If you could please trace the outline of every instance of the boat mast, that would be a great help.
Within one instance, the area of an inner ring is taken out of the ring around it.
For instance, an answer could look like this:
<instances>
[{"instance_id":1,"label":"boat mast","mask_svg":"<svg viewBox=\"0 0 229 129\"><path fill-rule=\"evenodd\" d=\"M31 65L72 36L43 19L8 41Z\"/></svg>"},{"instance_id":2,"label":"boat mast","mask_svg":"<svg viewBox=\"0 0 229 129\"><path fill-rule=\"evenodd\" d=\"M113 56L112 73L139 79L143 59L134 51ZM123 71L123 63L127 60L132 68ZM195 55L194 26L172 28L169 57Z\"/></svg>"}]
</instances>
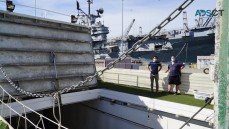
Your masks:
<instances>
[{"instance_id":1,"label":"boat mast","mask_svg":"<svg viewBox=\"0 0 229 129\"><path fill-rule=\"evenodd\" d=\"M91 5L93 2L93 0L89 0L87 1L88 3L88 14L90 18L90 11Z\"/></svg>"}]
</instances>

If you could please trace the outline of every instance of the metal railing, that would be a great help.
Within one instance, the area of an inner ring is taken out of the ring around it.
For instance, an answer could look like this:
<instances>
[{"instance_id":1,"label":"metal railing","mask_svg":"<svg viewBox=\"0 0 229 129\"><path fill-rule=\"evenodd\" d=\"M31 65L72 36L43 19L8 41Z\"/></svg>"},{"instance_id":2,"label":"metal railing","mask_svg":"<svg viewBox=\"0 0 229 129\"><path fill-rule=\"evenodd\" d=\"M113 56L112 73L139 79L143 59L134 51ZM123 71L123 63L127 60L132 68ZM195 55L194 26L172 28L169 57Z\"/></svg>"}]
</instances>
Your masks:
<instances>
[{"instance_id":1,"label":"metal railing","mask_svg":"<svg viewBox=\"0 0 229 129\"><path fill-rule=\"evenodd\" d=\"M189 122L194 119L195 116L201 112L199 111L201 111L208 105L209 105L214 98L214 97L210 98L207 98L205 101L205 105L202 106L196 113L183 124L179 129L183 129L186 125L188 125Z\"/></svg>"},{"instance_id":2,"label":"metal railing","mask_svg":"<svg viewBox=\"0 0 229 129\"><path fill-rule=\"evenodd\" d=\"M16 3L18 2L14 2L15 7L16 5L14 12L19 13L27 14L27 15L43 18L57 20L61 21L70 22L71 20L71 15L60 12L55 11L47 9L43 9L43 8L36 7L36 0L35 0L35 4L34 6L22 4ZM6 8L7 7L3 6L2 5L3 9L0 8L0 10L5 10ZM6 1L1 0L0 3L6 3ZM28 11L28 9L32 9L30 10ZM37 14L40 13L40 15ZM26 10L27 10L27 11L23 11ZM34 15L33 13L34 10ZM47 14L49 13L50 15ZM42 11L44 12L41 12Z\"/></svg>"},{"instance_id":3,"label":"metal railing","mask_svg":"<svg viewBox=\"0 0 229 129\"><path fill-rule=\"evenodd\" d=\"M117 84L121 84L128 85L134 87L151 88L150 72L146 70L142 71L143 70L131 70L117 69L113 71L108 71L98 78L99 80L103 80L104 82L108 82ZM203 73L196 73L192 75L193 74L187 73L182 73L181 82L182 83L180 89L181 92L184 93L194 95L194 90L210 93L211 92L213 92L213 86L215 84L211 80L208 75L204 75ZM162 72L159 73L159 90L162 90L167 91L168 85L168 74L167 74L162 71ZM154 81L154 85L155 87L155 83ZM100 68L96 69L99 70ZM202 86L199 85L201 84Z\"/></svg>"},{"instance_id":4,"label":"metal railing","mask_svg":"<svg viewBox=\"0 0 229 129\"><path fill-rule=\"evenodd\" d=\"M105 75L103 74L100 79L102 80L106 80L106 79L110 80L117 81L117 84L127 84L125 83L121 83L124 82L128 82L132 84L131 86L141 87L145 87L143 86L145 85L149 86L150 89L149 83L150 85L150 76L136 75L130 74L116 73L112 73L108 72L110 73L105 73ZM140 83L139 80L140 78L147 79L149 79L149 82L147 83ZM121 76L126 76L136 78L134 79L126 80L122 79L121 80ZM106 74L112 74L117 76L113 76L112 78L110 77L106 77L105 78ZM158 79L161 80L163 79Z\"/></svg>"}]
</instances>

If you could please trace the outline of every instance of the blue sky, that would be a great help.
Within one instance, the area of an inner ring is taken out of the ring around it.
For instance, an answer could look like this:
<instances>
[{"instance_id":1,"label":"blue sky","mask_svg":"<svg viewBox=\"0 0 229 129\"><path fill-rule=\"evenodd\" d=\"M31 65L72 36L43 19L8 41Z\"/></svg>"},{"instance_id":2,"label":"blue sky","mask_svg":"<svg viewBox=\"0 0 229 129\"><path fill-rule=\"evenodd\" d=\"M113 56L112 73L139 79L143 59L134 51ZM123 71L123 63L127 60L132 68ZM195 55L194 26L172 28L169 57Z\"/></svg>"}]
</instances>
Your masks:
<instances>
[{"instance_id":1,"label":"blue sky","mask_svg":"<svg viewBox=\"0 0 229 129\"><path fill-rule=\"evenodd\" d=\"M176 8L184 1L182 0L124 0L123 5L124 3L124 31L133 19L136 19L135 23L130 32L130 34L137 35L139 32L140 25L143 29L143 33L148 33L152 28L158 24L172 12ZM122 24L122 0L93 0L93 4L92 7L91 12L95 12L96 9L100 8L104 8L104 12L103 16L100 20L107 26L109 27L110 33L108 36L109 37L121 36ZM75 0L36 0L37 7L55 11L63 13L68 15L77 14L75 4ZM210 9L214 9L216 5L216 0L195 0L192 5L189 6L186 10L188 14L188 22L189 26L195 26L195 18L196 20L195 14L197 9L202 9L206 10ZM70 21L69 17L61 15L48 12L42 11L37 10L37 15L42 17L46 16L48 18L65 21ZM181 28L183 27L182 23L182 14L167 26L166 25L165 29L169 29ZM34 9L17 6L15 12L31 15L35 15ZM15 3L32 6L35 7L35 0L14 0ZM87 12L87 0L77 0L80 2L81 8ZM4 3L0 3L0 9L2 10L6 9Z\"/></svg>"}]
</instances>

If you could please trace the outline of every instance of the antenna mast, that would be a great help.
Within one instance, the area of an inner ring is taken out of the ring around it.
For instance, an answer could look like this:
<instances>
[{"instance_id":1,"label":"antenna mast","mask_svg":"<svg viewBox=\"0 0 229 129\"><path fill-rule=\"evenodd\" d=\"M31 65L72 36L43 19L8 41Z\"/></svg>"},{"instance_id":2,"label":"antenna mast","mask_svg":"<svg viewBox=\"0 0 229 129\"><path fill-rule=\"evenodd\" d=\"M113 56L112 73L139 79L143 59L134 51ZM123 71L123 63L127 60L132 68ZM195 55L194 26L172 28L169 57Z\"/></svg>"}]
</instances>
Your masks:
<instances>
[{"instance_id":1,"label":"antenna mast","mask_svg":"<svg viewBox=\"0 0 229 129\"><path fill-rule=\"evenodd\" d=\"M93 0L89 0L87 1L88 3L88 14L90 17L91 12L90 14L91 4L93 4Z\"/></svg>"}]
</instances>

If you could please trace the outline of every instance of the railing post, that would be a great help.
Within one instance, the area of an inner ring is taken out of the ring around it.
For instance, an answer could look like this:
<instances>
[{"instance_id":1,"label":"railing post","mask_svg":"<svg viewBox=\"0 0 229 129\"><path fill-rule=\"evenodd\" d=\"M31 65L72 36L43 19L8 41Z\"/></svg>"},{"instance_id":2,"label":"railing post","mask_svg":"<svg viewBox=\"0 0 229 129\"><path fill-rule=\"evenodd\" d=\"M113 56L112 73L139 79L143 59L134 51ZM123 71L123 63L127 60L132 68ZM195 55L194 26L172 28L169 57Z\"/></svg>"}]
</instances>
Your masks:
<instances>
[{"instance_id":1,"label":"railing post","mask_svg":"<svg viewBox=\"0 0 229 129\"><path fill-rule=\"evenodd\" d=\"M119 83L119 72L118 74L118 85Z\"/></svg>"},{"instance_id":2,"label":"railing post","mask_svg":"<svg viewBox=\"0 0 229 129\"><path fill-rule=\"evenodd\" d=\"M138 82L139 78L137 74L137 79L136 84L137 82L137 88L138 86Z\"/></svg>"}]
</instances>

